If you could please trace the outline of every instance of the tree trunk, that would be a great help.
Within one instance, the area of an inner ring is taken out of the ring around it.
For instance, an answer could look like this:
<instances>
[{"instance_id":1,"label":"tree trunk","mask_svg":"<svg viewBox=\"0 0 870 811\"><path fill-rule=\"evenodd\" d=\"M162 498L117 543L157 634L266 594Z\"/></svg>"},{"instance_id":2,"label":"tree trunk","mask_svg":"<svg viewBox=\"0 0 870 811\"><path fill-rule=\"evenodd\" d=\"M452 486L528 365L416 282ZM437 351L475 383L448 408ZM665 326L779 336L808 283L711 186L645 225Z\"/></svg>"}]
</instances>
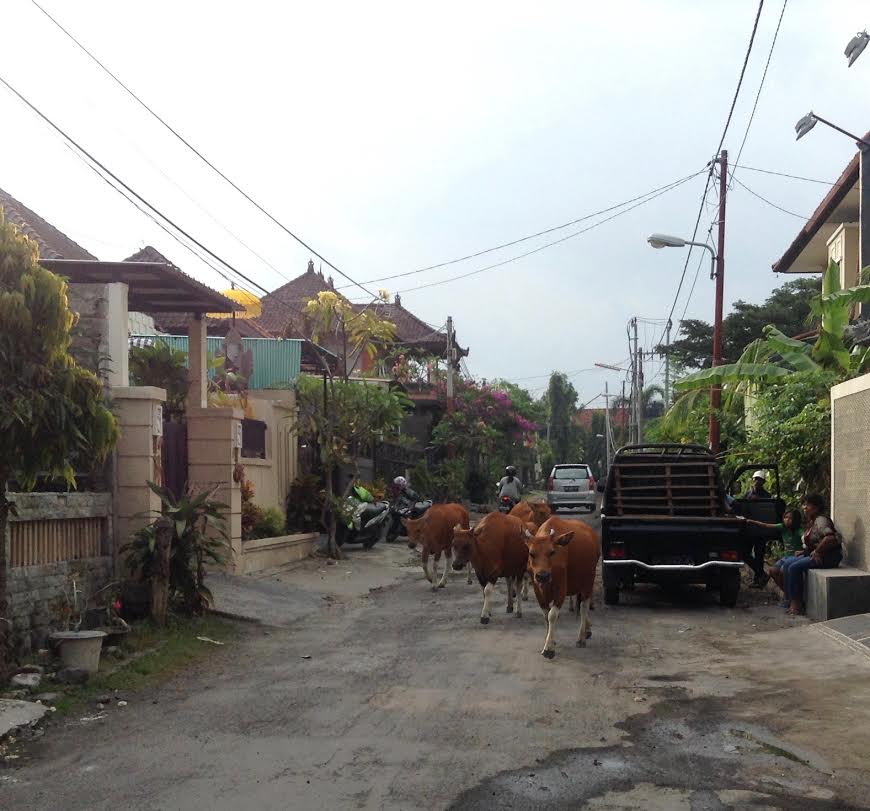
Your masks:
<instances>
[{"instance_id":1,"label":"tree trunk","mask_svg":"<svg viewBox=\"0 0 870 811\"><path fill-rule=\"evenodd\" d=\"M155 559L155 571L151 581L151 616L154 622L160 627L164 627L166 622L170 584L170 561L171 545L175 529L173 521L165 517L160 517L155 524L156 540L154 553Z\"/></svg>"},{"instance_id":2,"label":"tree trunk","mask_svg":"<svg viewBox=\"0 0 870 811\"><path fill-rule=\"evenodd\" d=\"M333 477L334 469L332 465L327 465L325 471L325 482L327 526L328 541L327 546L327 554L334 559L342 559L342 553L336 542L336 519L333 501L334 492L333 485Z\"/></svg>"},{"instance_id":3,"label":"tree trunk","mask_svg":"<svg viewBox=\"0 0 870 811\"><path fill-rule=\"evenodd\" d=\"M8 558L9 546L8 541L10 505L7 495L8 474L4 471L0 471L0 681L4 684L11 660L9 646L9 641L11 629L11 620L7 619L8 609Z\"/></svg>"}]
</instances>

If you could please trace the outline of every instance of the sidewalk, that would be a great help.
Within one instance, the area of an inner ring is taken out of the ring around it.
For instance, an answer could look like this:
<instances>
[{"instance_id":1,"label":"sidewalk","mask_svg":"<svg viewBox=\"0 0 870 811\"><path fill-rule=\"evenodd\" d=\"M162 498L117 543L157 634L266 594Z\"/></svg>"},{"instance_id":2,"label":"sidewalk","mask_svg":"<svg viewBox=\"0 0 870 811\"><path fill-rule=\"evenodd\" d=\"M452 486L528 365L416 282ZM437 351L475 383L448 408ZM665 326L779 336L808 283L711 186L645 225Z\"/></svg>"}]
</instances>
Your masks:
<instances>
[{"instance_id":1,"label":"sidewalk","mask_svg":"<svg viewBox=\"0 0 870 811\"><path fill-rule=\"evenodd\" d=\"M828 637L837 641L854 651L860 653L870 658L870 612L841 618L817 624L812 627Z\"/></svg>"},{"instance_id":2,"label":"sidewalk","mask_svg":"<svg viewBox=\"0 0 870 811\"><path fill-rule=\"evenodd\" d=\"M211 574L207 582L215 599L214 612L277 627L288 626L320 610L326 601L357 598L375 590L393 585L410 576L420 576L419 553L408 549L404 542L387 545L378 545L369 551L356 547L344 548L345 559L330 563L326 557L312 557L300 562L250 575Z\"/></svg>"}]
</instances>

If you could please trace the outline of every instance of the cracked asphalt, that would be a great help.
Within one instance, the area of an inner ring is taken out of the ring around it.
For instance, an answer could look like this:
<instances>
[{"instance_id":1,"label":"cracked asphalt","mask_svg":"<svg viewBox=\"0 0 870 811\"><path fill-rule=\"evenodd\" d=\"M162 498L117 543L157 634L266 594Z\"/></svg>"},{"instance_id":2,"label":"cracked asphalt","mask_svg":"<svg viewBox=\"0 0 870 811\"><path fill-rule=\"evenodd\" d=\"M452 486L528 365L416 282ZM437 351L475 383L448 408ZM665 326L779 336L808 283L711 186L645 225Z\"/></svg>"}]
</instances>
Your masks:
<instances>
[{"instance_id":1,"label":"cracked asphalt","mask_svg":"<svg viewBox=\"0 0 870 811\"><path fill-rule=\"evenodd\" d=\"M563 610L552 662L540 656L546 626L532 596L521 618L505 614L504 587L498 587L491 624L480 625L481 589L453 573L447 588L433 593L404 544L351 553L337 568L316 560L258 583L271 602L270 625L245 624L239 641L158 690L130 697L130 706L86 725L74 717L50 727L45 736L29 745L17 766L0 771L0 807L14 809L482 809L487 808L694 809L850 809L870 806L870 659L778 610L773 593L743 592L735 610L720 608L714 595L697 588L670 593L640 587L617 607L604 606L599 594L592 614L593 636L585 650L574 647L575 618ZM290 604L304 603L304 616L282 611L282 588Z\"/></svg>"}]
</instances>

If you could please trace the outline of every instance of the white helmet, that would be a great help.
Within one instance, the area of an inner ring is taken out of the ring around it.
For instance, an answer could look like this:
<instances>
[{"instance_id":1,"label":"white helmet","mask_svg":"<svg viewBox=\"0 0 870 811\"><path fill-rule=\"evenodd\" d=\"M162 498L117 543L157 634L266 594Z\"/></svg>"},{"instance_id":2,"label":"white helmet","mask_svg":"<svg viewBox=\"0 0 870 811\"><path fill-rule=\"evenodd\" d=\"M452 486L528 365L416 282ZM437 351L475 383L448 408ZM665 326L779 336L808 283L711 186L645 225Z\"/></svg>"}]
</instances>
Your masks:
<instances>
[{"instance_id":1,"label":"white helmet","mask_svg":"<svg viewBox=\"0 0 870 811\"><path fill-rule=\"evenodd\" d=\"M405 477L401 476L394 477L393 483L396 487L400 489L404 489L407 485L407 481Z\"/></svg>"},{"instance_id":2,"label":"white helmet","mask_svg":"<svg viewBox=\"0 0 870 811\"><path fill-rule=\"evenodd\" d=\"M762 481L766 481L767 476L765 472L761 470L756 470L758 471L754 472L752 478L755 479L761 479Z\"/></svg>"}]
</instances>

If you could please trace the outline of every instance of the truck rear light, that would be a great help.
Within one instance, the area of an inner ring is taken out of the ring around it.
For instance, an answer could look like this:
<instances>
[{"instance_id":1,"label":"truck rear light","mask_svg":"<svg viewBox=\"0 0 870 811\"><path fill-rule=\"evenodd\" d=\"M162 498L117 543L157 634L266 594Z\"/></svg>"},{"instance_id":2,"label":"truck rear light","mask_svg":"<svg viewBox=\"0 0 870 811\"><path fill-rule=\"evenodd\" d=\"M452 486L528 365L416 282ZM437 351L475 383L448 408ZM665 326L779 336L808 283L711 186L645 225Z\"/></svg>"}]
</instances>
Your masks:
<instances>
[{"instance_id":1,"label":"truck rear light","mask_svg":"<svg viewBox=\"0 0 870 811\"><path fill-rule=\"evenodd\" d=\"M626 551L624 546L620 544L618 545L615 544L610 547L609 554L610 558L626 558Z\"/></svg>"},{"instance_id":2,"label":"truck rear light","mask_svg":"<svg viewBox=\"0 0 870 811\"><path fill-rule=\"evenodd\" d=\"M554 481L553 477L548 477L547 482L547 490L549 491L553 491L554 489Z\"/></svg>"},{"instance_id":3,"label":"truck rear light","mask_svg":"<svg viewBox=\"0 0 870 811\"><path fill-rule=\"evenodd\" d=\"M723 551L720 553L720 557L722 560L735 562L739 560L738 552L729 550L727 551Z\"/></svg>"}]
</instances>

